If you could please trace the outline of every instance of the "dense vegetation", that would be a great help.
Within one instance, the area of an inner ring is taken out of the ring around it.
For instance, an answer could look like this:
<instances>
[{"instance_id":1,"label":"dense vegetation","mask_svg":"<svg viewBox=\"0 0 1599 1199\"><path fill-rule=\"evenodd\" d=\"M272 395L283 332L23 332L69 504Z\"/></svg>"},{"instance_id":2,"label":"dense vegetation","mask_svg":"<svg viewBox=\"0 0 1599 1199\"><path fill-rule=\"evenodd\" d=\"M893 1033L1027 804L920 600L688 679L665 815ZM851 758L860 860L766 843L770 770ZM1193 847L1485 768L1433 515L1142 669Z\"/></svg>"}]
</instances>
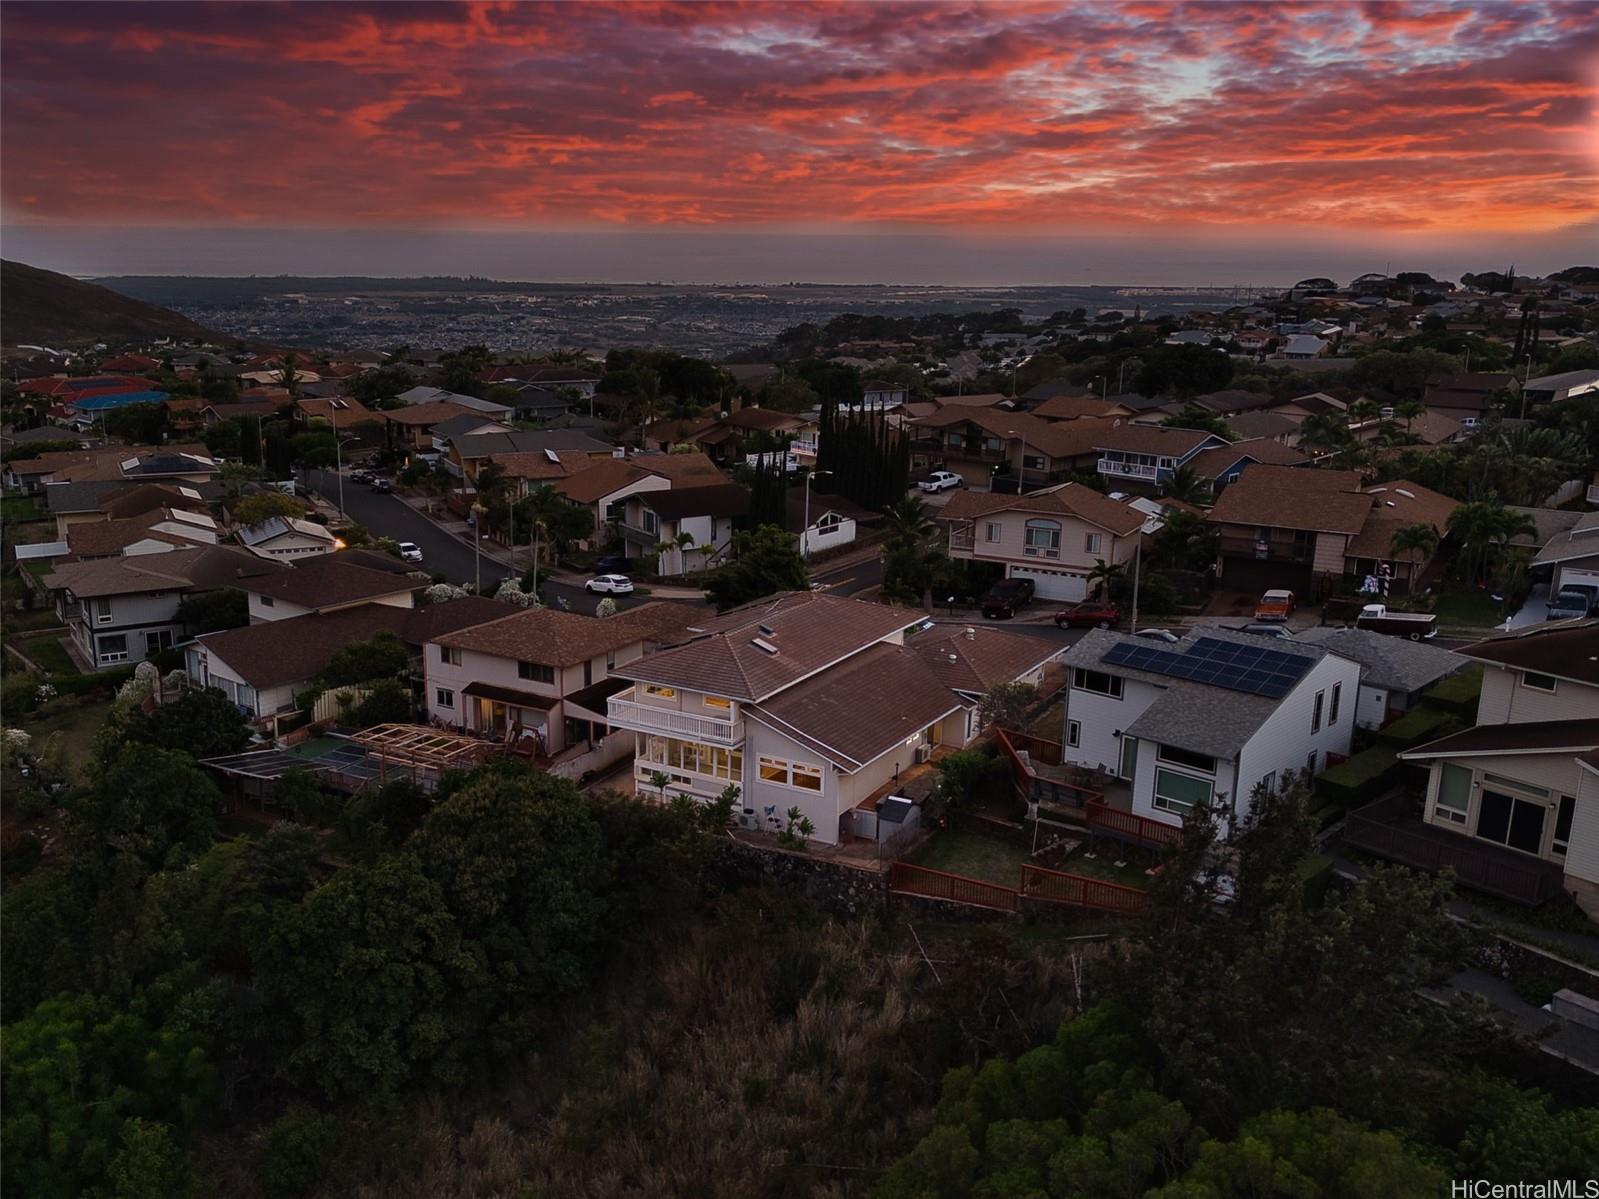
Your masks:
<instances>
[{"instance_id":1,"label":"dense vegetation","mask_svg":"<svg viewBox=\"0 0 1599 1199\"><path fill-rule=\"evenodd\" d=\"M174 337L230 344L232 340L172 311L68 276L7 260L0 264L0 318L8 344L35 343L54 346L117 339Z\"/></svg>"}]
</instances>

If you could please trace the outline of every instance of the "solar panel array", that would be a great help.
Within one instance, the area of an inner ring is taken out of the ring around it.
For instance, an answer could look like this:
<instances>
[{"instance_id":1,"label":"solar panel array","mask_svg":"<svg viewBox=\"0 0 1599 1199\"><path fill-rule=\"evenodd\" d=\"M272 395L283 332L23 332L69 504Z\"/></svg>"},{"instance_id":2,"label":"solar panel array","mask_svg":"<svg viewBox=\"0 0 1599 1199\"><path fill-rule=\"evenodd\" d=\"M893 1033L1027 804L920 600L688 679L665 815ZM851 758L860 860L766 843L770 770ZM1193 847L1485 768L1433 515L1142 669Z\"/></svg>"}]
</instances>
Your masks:
<instances>
[{"instance_id":1,"label":"solar panel array","mask_svg":"<svg viewBox=\"0 0 1599 1199\"><path fill-rule=\"evenodd\" d=\"M1211 637L1200 637L1182 653L1125 640L1115 646L1102 659L1109 665L1118 665L1275 699L1285 696L1313 664L1313 659L1280 651L1265 645L1242 644Z\"/></svg>"}]
</instances>

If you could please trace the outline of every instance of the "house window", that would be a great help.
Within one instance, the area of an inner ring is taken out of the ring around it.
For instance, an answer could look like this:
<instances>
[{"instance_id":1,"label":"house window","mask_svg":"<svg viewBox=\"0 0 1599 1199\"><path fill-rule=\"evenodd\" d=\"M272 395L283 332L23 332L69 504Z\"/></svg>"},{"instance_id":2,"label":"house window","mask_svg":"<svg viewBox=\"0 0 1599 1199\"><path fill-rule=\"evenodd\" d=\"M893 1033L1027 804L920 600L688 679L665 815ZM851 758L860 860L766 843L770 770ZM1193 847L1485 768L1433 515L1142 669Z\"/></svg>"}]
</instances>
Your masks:
<instances>
[{"instance_id":1,"label":"house window","mask_svg":"<svg viewBox=\"0 0 1599 1199\"><path fill-rule=\"evenodd\" d=\"M1325 696L1325 691L1318 691L1314 698L1311 730L1313 734L1319 732L1322 726L1322 721Z\"/></svg>"},{"instance_id":2,"label":"house window","mask_svg":"<svg viewBox=\"0 0 1599 1199\"><path fill-rule=\"evenodd\" d=\"M1085 541L1084 546L1085 552L1092 555L1096 555L1101 552L1102 536L1100 533L1090 532L1085 535Z\"/></svg>"},{"instance_id":3,"label":"house window","mask_svg":"<svg viewBox=\"0 0 1599 1199\"><path fill-rule=\"evenodd\" d=\"M989 451L998 452L1002 447L1002 439L994 436L985 437L984 443L985 449Z\"/></svg>"},{"instance_id":4,"label":"house window","mask_svg":"<svg viewBox=\"0 0 1599 1199\"><path fill-rule=\"evenodd\" d=\"M1121 699L1123 692L1123 678L1101 672L1077 667L1074 678L1074 686L1078 689Z\"/></svg>"},{"instance_id":5,"label":"house window","mask_svg":"<svg viewBox=\"0 0 1599 1199\"><path fill-rule=\"evenodd\" d=\"M614 671L617 661L616 650L608 650L606 654L606 668L608 673Z\"/></svg>"},{"instance_id":6,"label":"house window","mask_svg":"<svg viewBox=\"0 0 1599 1199\"><path fill-rule=\"evenodd\" d=\"M1058 557L1060 544L1060 526L1058 522L1030 518L1026 523L1026 554L1031 555L1041 555L1049 557Z\"/></svg>"},{"instance_id":7,"label":"house window","mask_svg":"<svg viewBox=\"0 0 1599 1199\"><path fill-rule=\"evenodd\" d=\"M1259 785L1262 792L1267 795L1274 794L1276 789L1276 772L1272 771L1262 778Z\"/></svg>"},{"instance_id":8,"label":"house window","mask_svg":"<svg viewBox=\"0 0 1599 1199\"><path fill-rule=\"evenodd\" d=\"M987 522L985 525L985 541L992 543L999 543L1002 539L1002 525L998 522Z\"/></svg>"},{"instance_id":9,"label":"house window","mask_svg":"<svg viewBox=\"0 0 1599 1199\"><path fill-rule=\"evenodd\" d=\"M1073 720L1066 721L1066 744L1070 747L1079 747L1080 743L1080 722Z\"/></svg>"},{"instance_id":10,"label":"house window","mask_svg":"<svg viewBox=\"0 0 1599 1199\"><path fill-rule=\"evenodd\" d=\"M436 688L435 697L436 706L447 708L454 708L455 704L455 691L445 688Z\"/></svg>"},{"instance_id":11,"label":"house window","mask_svg":"<svg viewBox=\"0 0 1599 1199\"><path fill-rule=\"evenodd\" d=\"M1153 806L1157 809L1183 816L1187 815L1195 805L1208 803L1212 795L1211 781L1157 767L1155 780Z\"/></svg>"},{"instance_id":12,"label":"house window","mask_svg":"<svg viewBox=\"0 0 1599 1199\"><path fill-rule=\"evenodd\" d=\"M101 663L126 661L128 656L126 635L122 634L103 636L98 641L98 647L99 659Z\"/></svg>"},{"instance_id":13,"label":"house window","mask_svg":"<svg viewBox=\"0 0 1599 1199\"><path fill-rule=\"evenodd\" d=\"M1338 720L1341 696L1341 683L1335 683L1331 691L1331 697L1327 720L1328 727L1336 726Z\"/></svg>"},{"instance_id":14,"label":"house window","mask_svg":"<svg viewBox=\"0 0 1599 1199\"><path fill-rule=\"evenodd\" d=\"M1215 774L1215 759L1211 756L1192 752L1178 747L1162 744L1157 751L1160 760L1208 774Z\"/></svg>"},{"instance_id":15,"label":"house window","mask_svg":"<svg viewBox=\"0 0 1599 1199\"><path fill-rule=\"evenodd\" d=\"M266 595L259 596L260 604L264 607L275 607L275 601L273 597Z\"/></svg>"},{"instance_id":16,"label":"house window","mask_svg":"<svg viewBox=\"0 0 1599 1199\"><path fill-rule=\"evenodd\" d=\"M1467 822L1472 784L1472 774L1468 768L1445 762L1441 768L1439 785L1434 807L1434 818L1464 826Z\"/></svg>"},{"instance_id":17,"label":"house window","mask_svg":"<svg viewBox=\"0 0 1599 1199\"><path fill-rule=\"evenodd\" d=\"M1306 770L1307 776L1314 776L1317 768L1318 751L1313 750L1307 755Z\"/></svg>"},{"instance_id":18,"label":"house window","mask_svg":"<svg viewBox=\"0 0 1599 1199\"><path fill-rule=\"evenodd\" d=\"M101 624L111 623L113 619L111 601L105 598L97 598L93 602L96 623Z\"/></svg>"},{"instance_id":19,"label":"house window","mask_svg":"<svg viewBox=\"0 0 1599 1199\"><path fill-rule=\"evenodd\" d=\"M823 771L821 767L801 762L794 762L762 756L759 760L759 776L762 781L818 792L822 790Z\"/></svg>"},{"instance_id":20,"label":"house window","mask_svg":"<svg viewBox=\"0 0 1599 1199\"><path fill-rule=\"evenodd\" d=\"M642 510L642 527L645 532L653 534L658 531L659 523L657 515L653 511L646 508Z\"/></svg>"},{"instance_id":21,"label":"house window","mask_svg":"<svg viewBox=\"0 0 1599 1199\"><path fill-rule=\"evenodd\" d=\"M1023 455L1022 462L1024 469L1035 470L1042 470L1046 469L1047 463L1045 458L1040 455Z\"/></svg>"},{"instance_id":22,"label":"house window","mask_svg":"<svg viewBox=\"0 0 1599 1199\"><path fill-rule=\"evenodd\" d=\"M1480 796L1476 834L1479 838L1523 852L1536 855L1541 852L1546 808L1543 803L1484 788Z\"/></svg>"},{"instance_id":23,"label":"house window","mask_svg":"<svg viewBox=\"0 0 1599 1199\"><path fill-rule=\"evenodd\" d=\"M1575 797L1570 795L1560 796L1557 812L1556 825L1551 845L1551 853L1564 858L1568 849L1574 815Z\"/></svg>"},{"instance_id":24,"label":"house window","mask_svg":"<svg viewBox=\"0 0 1599 1199\"><path fill-rule=\"evenodd\" d=\"M461 652L459 648L440 645L439 650L439 660L441 664L457 666L461 665Z\"/></svg>"},{"instance_id":25,"label":"house window","mask_svg":"<svg viewBox=\"0 0 1599 1199\"><path fill-rule=\"evenodd\" d=\"M708 709L724 713L731 713L732 701L726 698L707 695L702 698L703 706Z\"/></svg>"},{"instance_id":26,"label":"house window","mask_svg":"<svg viewBox=\"0 0 1599 1199\"><path fill-rule=\"evenodd\" d=\"M1120 777L1130 781L1134 778L1138 748L1138 738L1123 735L1121 742L1120 763Z\"/></svg>"},{"instance_id":27,"label":"house window","mask_svg":"<svg viewBox=\"0 0 1599 1199\"><path fill-rule=\"evenodd\" d=\"M1523 672L1521 678L1522 686L1533 689L1551 693L1557 691L1557 680L1554 676L1533 672Z\"/></svg>"},{"instance_id":28,"label":"house window","mask_svg":"<svg viewBox=\"0 0 1599 1199\"><path fill-rule=\"evenodd\" d=\"M949 448L958 449L962 446L963 442L962 434L957 431L950 431L946 437L946 443Z\"/></svg>"},{"instance_id":29,"label":"house window","mask_svg":"<svg viewBox=\"0 0 1599 1199\"><path fill-rule=\"evenodd\" d=\"M520 679L546 684L553 684L555 680L555 672L553 667L545 664L522 661L518 661L518 675Z\"/></svg>"},{"instance_id":30,"label":"house window","mask_svg":"<svg viewBox=\"0 0 1599 1199\"><path fill-rule=\"evenodd\" d=\"M172 634L169 629L145 633L146 646L145 653L147 657L158 653L172 646Z\"/></svg>"},{"instance_id":31,"label":"house window","mask_svg":"<svg viewBox=\"0 0 1599 1199\"><path fill-rule=\"evenodd\" d=\"M661 699L675 699L677 695L675 688L647 683L644 688L644 694L649 697Z\"/></svg>"}]
</instances>

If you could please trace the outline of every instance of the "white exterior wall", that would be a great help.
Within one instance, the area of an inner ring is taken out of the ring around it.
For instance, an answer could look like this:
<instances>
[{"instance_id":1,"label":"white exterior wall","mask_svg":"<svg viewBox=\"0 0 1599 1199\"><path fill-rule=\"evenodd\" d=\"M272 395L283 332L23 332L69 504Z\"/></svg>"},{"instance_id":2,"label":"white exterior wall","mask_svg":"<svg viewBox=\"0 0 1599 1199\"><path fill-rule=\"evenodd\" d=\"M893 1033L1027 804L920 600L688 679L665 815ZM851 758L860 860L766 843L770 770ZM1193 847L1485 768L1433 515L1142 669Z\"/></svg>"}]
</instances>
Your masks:
<instances>
[{"instance_id":1,"label":"white exterior wall","mask_svg":"<svg viewBox=\"0 0 1599 1199\"><path fill-rule=\"evenodd\" d=\"M1590 718L1599 718L1599 688L1563 679L1559 680L1554 693L1527 687L1521 681L1522 671L1489 665L1485 671L1477 718L1478 725Z\"/></svg>"},{"instance_id":2,"label":"white exterior wall","mask_svg":"<svg viewBox=\"0 0 1599 1199\"><path fill-rule=\"evenodd\" d=\"M166 634L173 644L183 639L183 627L176 620L177 609L184 596L181 591L155 593L137 593L106 597L110 605L110 619L103 622L96 616L96 605L101 601L93 599L79 601L80 615L67 621L71 634L81 650L97 669L108 669L145 660L148 655L148 635ZM102 639L116 634L126 638L126 658L102 661ZM58 605L58 612L65 613L64 595Z\"/></svg>"},{"instance_id":3,"label":"white exterior wall","mask_svg":"<svg viewBox=\"0 0 1599 1199\"><path fill-rule=\"evenodd\" d=\"M1286 771L1304 771L1310 752L1317 752L1317 773L1325 769L1327 753L1349 754L1358 707L1359 665L1330 653L1313 666L1243 747L1239 757L1239 793L1236 798L1238 815L1247 814L1252 791L1268 774L1275 773L1279 786ZM1311 731L1316 693L1324 693L1322 724L1318 732ZM1342 685L1337 723L1328 724L1333 686Z\"/></svg>"},{"instance_id":4,"label":"white exterior wall","mask_svg":"<svg viewBox=\"0 0 1599 1199\"><path fill-rule=\"evenodd\" d=\"M1064 722L1077 721L1080 726L1079 744L1075 747L1069 744L1067 725L1063 723L1060 739L1063 746L1063 759L1066 763L1104 770L1112 774L1118 773L1121 751L1121 731L1129 727L1158 697L1163 689L1141 680L1123 679L1123 697L1119 699L1070 686L1066 694Z\"/></svg>"},{"instance_id":5,"label":"white exterior wall","mask_svg":"<svg viewBox=\"0 0 1599 1199\"><path fill-rule=\"evenodd\" d=\"M1599 775L1579 767L1578 791L1565 867L1567 876L1589 883L1599 884Z\"/></svg>"},{"instance_id":6,"label":"white exterior wall","mask_svg":"<svg viewBox=\"0 0 1599 1199\"><path fill-rule=\"evenodd\" d=\"M1466 823L1437 818L1436 799L1442 775L1441 763L1433 763L1428 779L1424 820L1454 832L1474 836L1480 811L1480 793L1485 772L1545 789L1552 793L1544 821L1543 847L1539 856L1558 863L1562 860L1550 852L1560 795L1578 796L1573 821L1571 848L1586 869L1599 861L1599 812L1594 811L1591 802L1586 812L1579 789L1580 783L1598 781L1586 775L1573 755L1551 754L1468 756L1448 761L1473 773ZM1489 842L1484 842L1512 853L1520 851ZM1572 873L1570 853L1565 862L1567 873ZM1599 799L1599 791L1589 787L1592 798ZM1520 799L1535 799L1528 796L1516 796ZM1583 848L1576 847L1580 836Z\"/></svg>"},{"instance_id":7,"label":"white exterior wall","mask_svg":"<svg viewBox=\"0 0 1599 1199\"><path fill-rule=\"evenodd\" d=\"M814 522L820 519L821 514L813 513L813 525L801 535L801 554L809 555L825 550L852 543L856 539L857 527L853 519L841 518L829 529L825 531L817 529Z\"/></svg>"},{"instance_id":8,"label":"white exterior wall","mask_svg":"<svg viewBox=\"0 0 1599 1199\"><path fill-rule=\"evenodd\" d=\"M563 693L560 684L564 673L556 671L556 683L547 684L521 678L517 660L461 649L459 666L446 663L440 658L440 645L430 642L423 647L426 711L448 724L476 727L475 719L469 717L469 710L475 706L475 698L464 695L466 687L474 683L481 683L558 700ZM525 708L528 723L537 726L544 725L549 716L560 716L559 710ZM437 694L439 687L453 691L454 706L445 706L439 703ZM546 728L546 738L559 738L562 730ZM553 739L546 743L553 753L561 747ZM580 674L577 685L582 686Z\"/></svg>"},{"instance_id":9,"label":"white exterior wall","mask_svg":"<svg viewBox=\"0 0 1599 1199\"><path fill-rule=\"evenodd\" d=\"M1569 561L1555 565L1551 586L1551 594L1556 593L1561 587L1571 585L1599 586L1599 554Z\"/></svg>"},{"instance_id":10,"label":"white exterior wall","mask_svg":"<svg viewBox=\"0 0 1599 1199\"><path fill-rule=\"evenodd\" d=\"M1159 760L1159 742L1141 738L1138 747L1132 790L1132 811L1141 817L1174 826L1182 825L1182 818L1179 814L1154 806L1155 773L1157 768L1189 776L1208 779L1211 783L1213 807L1223 821L1222 830L1225 835L1229 828L1228 812L1236 806L1237 780L1236 764L1232 761L1217 759L1214 774L1208 774L1195 768Z\"/></svg>"},{"instance_id":11,"label":"white exterior wall","mask_svg":"<svg viewBox=\"0 0 1599 1199\"><path fill-rule=\"evenodd\" d=\"M332 538L321 539L298 533L286 533L259 544L245 547L259 556L277 559L296 559L333 552L334 547Z\"/></svg>"},{"instance_id":12,"label":"white exterior wall","mask_svg":"<svg viewBox=\"0 0 1599 1199\"><path fill-rule=\"evenodd\" d=\"M314 609L278 598L265 596L255 593L247 593L249 618L251 624L287 619L309 613Z\"/></svg>"},{"instance_id":13,"label":"white exterior wall","mask_svg":"<svg viewBox=\"0 0 1599 1199\"><path fill-rule=\"evenodd\" d=\"M777 832L787 825L786 814L791 807L797 807L816 826L811 839L832 846L839 842L840 813L853 804L844 800L839 773L821 754L754 720L747 720L744 750L744 781L740 803L743 807L753 809L760 827L766 831ZM761 755L823 768L822 792L768 782L760 779L759 760Z\"/></svg>"},{"instance_id":14,"label":"white exterior wall","mask_svg":"<svg viewBox=\"0 0 1599 1199\"><path fill-rule=\"evenodd\" d=\"M1387 690L1362 684L1359 689L1359 699L1356 716L1357 723L1360 727L1379 728L1385 723L1390 700Z\"/></svg>"}]
</instances>

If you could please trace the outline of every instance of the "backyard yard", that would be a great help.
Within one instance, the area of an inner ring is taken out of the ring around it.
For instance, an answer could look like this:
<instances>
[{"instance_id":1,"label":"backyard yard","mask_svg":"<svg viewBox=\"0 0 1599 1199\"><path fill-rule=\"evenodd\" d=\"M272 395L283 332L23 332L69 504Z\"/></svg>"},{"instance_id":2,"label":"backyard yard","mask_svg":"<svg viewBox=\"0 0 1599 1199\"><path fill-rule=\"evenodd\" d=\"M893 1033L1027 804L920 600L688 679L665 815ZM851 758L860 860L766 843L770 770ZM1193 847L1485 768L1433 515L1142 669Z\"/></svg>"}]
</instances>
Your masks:
<instances>
[{"instance_id":1,"label":"backyard yard","mask_svg":"<svg viewBox=\"0 0 1599 1199\"><path fill-rule=\"evenodd\" d=\"M13 639L10 643L19 651L38 665L47 674L75 675L81 673L78 667L62 643L63 633L56 635L47 635Z\"/></svg>"},{"instance_id":2,"label":"backyard yard","mask_svg":"<svg viewBox=\"0 0 1599 1199\"><path fill-rule=\"evenodd\" d=\"M87 704L69 704L41 719L25 721L22 726L32 739L32 751L42 757L53 734L60 734L59 760L74 782L85 782L85 772L91 758L94 739L110 707L110 702Z\"/></svg>"},{"instance_id":3,"label":"backyard yard","mask_svg":"<svg viewBox=\"0 0 1599 1199\"><path fill-rule=\"evenodd\" d=\"M1020 866L1028 860L1027 850L996 838L976 833L947 830L937 833L915 863L919 866L988 881L1010 887L1016 887L1020 879Z\"/></svg>"}]
</instances>

